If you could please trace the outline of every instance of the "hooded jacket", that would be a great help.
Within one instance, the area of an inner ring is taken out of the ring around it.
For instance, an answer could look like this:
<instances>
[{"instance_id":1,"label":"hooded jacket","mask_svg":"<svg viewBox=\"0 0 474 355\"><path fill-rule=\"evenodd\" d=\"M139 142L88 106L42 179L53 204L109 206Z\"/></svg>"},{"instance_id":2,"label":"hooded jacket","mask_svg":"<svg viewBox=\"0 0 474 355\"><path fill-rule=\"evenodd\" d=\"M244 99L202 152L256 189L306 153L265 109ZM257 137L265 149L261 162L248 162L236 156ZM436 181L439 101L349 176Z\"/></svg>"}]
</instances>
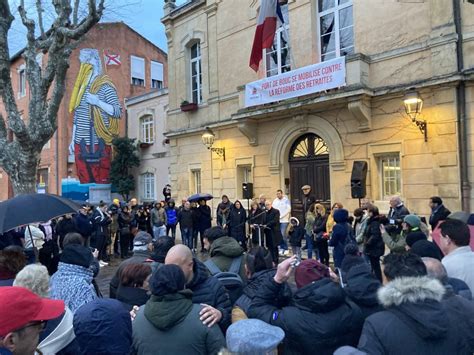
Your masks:
<instances>
[{"instance_id":1,"label":"hooded jacket","mask_svg":"<svg viewBox=\"0 0 474 355\"><path fill-rule=\"evenodd\" d=\"M340 285L326 278L313 282L298 290L294 295L291 306L280 308L274 303L284 286L275 282L272 278L267 278L262 284L251 304L248 313L249 317L259 319L283 329L286 335L284 342L285 346L285 354L311 354L316 352L320 354L332 354L340 346L357 344L360 332L364 319L361 311L357 305L348 299Z\"/></svg>"},{"instance_id":2,"label":"hooded jacket","mask_svg":"<svg viewBox=\"0 0 474 355\"><path fill-rule=\"evenodd\" d=\"M291 217L289 221L296 220L296 225L292 227L291 226L291 222L288 229L289 242L291 246L297 247L301 247L302 241L304 239L305 235L305 229L301 226L300 225L299 220L295 217Z\"/></svg>"},{"instance_id":3,"label":"hooded jacket","mask_svg":"<svg viewBox=\"0 0 474 355\"><path fill-rule=\"evenodd\" d=\"M368 317L364 325L358 348L370 354L415 354L419 355L454 354L467 354L472 353L467 341L462 335L463 324L459 322L459 316L452 310L452 306L442 300L446 290L439 281L428 277L401 277L392 281L378 291L378 297L385 310Z\"/></svg>"},{"instance_id":4,"label":"hooded jacket","mask_svg":"<svg viewBox=\"0 0 474 355\"><path fill-rule=\"evenodd\" d=\"M338 209L334 211L334 220L337 224L333 226L331 238L329 241L328 245L334 247L333 253L334 263L336 267L340 267L345 254L344 253L345 239L347 238L347 234L351 231L351 226L347 223L348 217L348 211L345 209Z\"/></svg>"},{"instance_id":5,"label":"hooded jacket","mask_svg":"<svg viewBox=\"0 0 474 355\"><path fill-rule=\"evenodd\" d=\"M58 318L48 321L44 330L40 335L40 340L37 348L44 354L77 354L79 350L78 345L75 339L75 335L73 327L73 313L66 307L64 313Z\"/></svg>"},{"instance_id":6,"label":"hooded jacket","mask_svg":"<svg viewBox=\"0 0 474 355\"><path fill-rule=\"evenodd\" d=\"M228 272L234 259L238 257L243 256L243 250L239 244L235 239L230 237L225 236L217 239L213 242L210 248L210 258L222 272ZM245 261L243 257L242 260L239 274L243 281L247 279L245 271Z\"/></svg>"},{"instance_id":7,"label":"hooded jacket","mask_svg":"<svg viewBox=\"0 0 474 355\"><path fill-rule=\"evenodd\" d=\"M194 259L194 264L193 268L194 276L193 278L186 287L193 292L192 299L192 303L197 304L205 303L219 310L222 314L222 318L219 324L224 331L230 323L231 311L231 304L229 296L226 290L218 280L210 275L207 268L203 263L196 259Z\"/></svg>"},{"instance_id":8,"label":"hooded jacket","mask_svg":"<svg viewBox=\"0 0 474 355\"><path fill-rule=\"evenodd\" d=\"M167 202L167 206L165 208L167 222L166 224L170 226L174 226L177 224L178 220L178 209L175 205L174 199L173 201L172 199Z\"/></svg>"},{"instance_id":9,"label":"hooded jacket","mask_svg":"<svg viewBox=\"0 0 474 355\"><path fill-rule=\"evenodd\" d=\"M219 327L215 325L209 328L199 320L200 305L191 303L192 294L188 289L174 294L169 294L162 296L153 296L145 305L141 307L133 323L133 352L140 355L157 354L217 354L225 345L225 339Z\"/></svg>"},{"instance_id":10,"label":"hooded jacket","mask_svg":"<svg viewBox=\"0 0 474 355\"><path fill-rule=\"evenodd\" d=\"M241 208L235 208L235 204L241 201L236 201L232 207L231 207L230 211L228 224L230 232L230 236L234 238L239 241L245 240L246 225L247 215L246 217L246 211L241 204Z\"/></svg>"}]
</instances>

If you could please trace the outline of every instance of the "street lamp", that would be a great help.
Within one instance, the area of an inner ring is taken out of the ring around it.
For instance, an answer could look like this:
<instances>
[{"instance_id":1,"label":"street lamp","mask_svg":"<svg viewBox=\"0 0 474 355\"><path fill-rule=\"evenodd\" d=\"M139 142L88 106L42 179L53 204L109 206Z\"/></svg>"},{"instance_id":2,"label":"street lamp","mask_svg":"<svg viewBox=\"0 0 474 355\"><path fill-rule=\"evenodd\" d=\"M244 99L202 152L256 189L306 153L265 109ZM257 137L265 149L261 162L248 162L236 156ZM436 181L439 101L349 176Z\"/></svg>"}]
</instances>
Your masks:
<instances>
[{"instance_id":1,"label":"street lamp","mask_svg":"<svg viewBox=\"0 0 474 355\"><path fill-rule=\"evenodd\" d=\"M427 124L426 120L417 120L417 116L421 113L423 105L423 101L417 91L411 91L406 93L403 100L406 114L411 118L412 122L416 124L424 136L425 143L427 141Z\"/></svg>"},{"instance_id":2,"label":"street lamp","mask_svg":"<svg viewBox=\"0 0 474 355\"><path fill-rule=\"evenodd\" d=\"M214 152L219 156L223 157L224 162L225 160L225 149L224 147L220 148L214 148L213 146L215 139L215 135L213 131L208 127L206 127L206 131L205 132L202 136L202 141L205 146L212 152Z\"/></svg>"}]
</instances>

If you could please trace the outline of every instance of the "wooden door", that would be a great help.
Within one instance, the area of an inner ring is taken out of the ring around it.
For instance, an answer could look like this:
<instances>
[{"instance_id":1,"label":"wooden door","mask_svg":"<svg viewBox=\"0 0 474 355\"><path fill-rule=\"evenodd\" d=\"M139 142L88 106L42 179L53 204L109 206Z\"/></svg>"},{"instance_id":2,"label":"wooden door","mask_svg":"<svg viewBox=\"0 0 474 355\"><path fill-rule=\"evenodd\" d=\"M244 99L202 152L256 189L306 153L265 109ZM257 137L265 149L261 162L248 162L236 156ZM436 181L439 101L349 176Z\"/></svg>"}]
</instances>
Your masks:
<instances>
[{"instance_id":1,"label":"wooden door","mask_svg":"<svg viewBox=\"0 0 474 355\"><path fill-rule=\"evenodd\" d=\"M330 205L330 185L329 162L329 152L325 143L320 137L314 134L306 134L297 139L290 150L289 162L290 172L290 188L292 211L292 216L297 217L300 221L303 220L303 203L302 199L303 195L301 189L302 185L310 185L312 188L312 195L320 202L326 205Z\"/></svg>"}]
</instances>

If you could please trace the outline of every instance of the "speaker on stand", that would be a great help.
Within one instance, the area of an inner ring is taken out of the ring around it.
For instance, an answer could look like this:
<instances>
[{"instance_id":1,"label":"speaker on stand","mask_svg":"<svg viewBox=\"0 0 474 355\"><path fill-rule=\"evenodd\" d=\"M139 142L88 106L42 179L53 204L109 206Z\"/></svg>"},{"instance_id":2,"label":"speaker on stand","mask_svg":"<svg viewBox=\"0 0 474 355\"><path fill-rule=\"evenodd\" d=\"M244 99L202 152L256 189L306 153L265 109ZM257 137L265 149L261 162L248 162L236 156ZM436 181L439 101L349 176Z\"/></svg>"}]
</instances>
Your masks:
<instances>
[{"instance_id":1,"label":"speaker on stand","mask_svg":"<svg viewBox=\"0 0 474 355\"><path fill-rule=\"evenodd\" d=\"M351 197L359 199L359 208L361 205L360 200L366 197L366 182L368 165L366 161L354 161L351 176Z\"/></svg>"}]
</instances>

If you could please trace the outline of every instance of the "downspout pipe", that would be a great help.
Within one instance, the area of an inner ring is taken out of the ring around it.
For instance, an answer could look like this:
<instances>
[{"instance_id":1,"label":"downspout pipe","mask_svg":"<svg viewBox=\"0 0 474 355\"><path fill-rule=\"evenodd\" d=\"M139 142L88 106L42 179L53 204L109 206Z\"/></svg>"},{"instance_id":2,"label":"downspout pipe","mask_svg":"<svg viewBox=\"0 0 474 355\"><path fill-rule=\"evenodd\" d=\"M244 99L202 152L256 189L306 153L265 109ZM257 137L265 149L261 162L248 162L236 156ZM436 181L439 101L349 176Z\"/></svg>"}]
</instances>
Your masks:
<instances>
[{"instance_id":1,"label":"downspout pipe","mask_svg":"<svg viewBox=\"0 0 474 355\"><path fill-rule=\"evenodd\" d=\"M457 36L456 50L457 64L457 72L461 75L461 79L456 88L457 123L459 156L460 160L460 177L462 210L470 213L470 199L471 185L469 180L468 159L468 135L466 113L466 101L465 82L463 76L464 65L463 54L463 39L462 30L461 7L461 2L458 0L453 0L453 12L455 29Z\"/></svg>"}]
</instances>

